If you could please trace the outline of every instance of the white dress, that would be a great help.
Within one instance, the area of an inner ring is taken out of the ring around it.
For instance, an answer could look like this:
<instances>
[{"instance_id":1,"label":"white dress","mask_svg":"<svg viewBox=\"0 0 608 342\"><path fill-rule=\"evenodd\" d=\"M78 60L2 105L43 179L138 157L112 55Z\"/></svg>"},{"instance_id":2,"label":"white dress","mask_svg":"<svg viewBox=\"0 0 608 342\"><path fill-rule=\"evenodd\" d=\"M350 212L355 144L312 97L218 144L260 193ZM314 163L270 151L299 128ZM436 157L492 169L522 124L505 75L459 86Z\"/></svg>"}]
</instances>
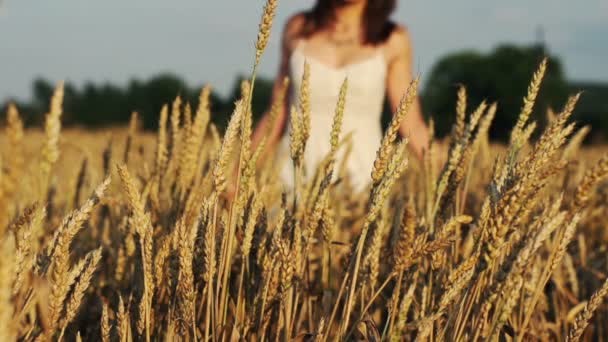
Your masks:
<instances>
[{"instance_id":1,"label":"white dress","mask_svg":"<svg viewBox=\"0 0 608 342\"><path fill-rule=\"evenodd\" d=\"M304 41L301 41L292 53L290 60L290 80L293 84L289 102L295 104L298 99L305 62L309 63L310 73L310 89L311 131L304 155L304 163L310 178L319 163L330 151L330 136L333 119L340 88L345 78L349 78L341 137L352 132L352 151L347 161L347 169L352 185L356 191L362 191L371 181L371 171L382 137L381 116L385 94L387 66L383 53L380 49L371 57L339 68L330 66L305 55L303 51ZM289 159L281 169L281 178L286 185L293 188L293 165ZM289 156L289 133L283 136L280 149ZM339 153L336 166L340 164L343 153Z\"/></svg>"}]
</instances>

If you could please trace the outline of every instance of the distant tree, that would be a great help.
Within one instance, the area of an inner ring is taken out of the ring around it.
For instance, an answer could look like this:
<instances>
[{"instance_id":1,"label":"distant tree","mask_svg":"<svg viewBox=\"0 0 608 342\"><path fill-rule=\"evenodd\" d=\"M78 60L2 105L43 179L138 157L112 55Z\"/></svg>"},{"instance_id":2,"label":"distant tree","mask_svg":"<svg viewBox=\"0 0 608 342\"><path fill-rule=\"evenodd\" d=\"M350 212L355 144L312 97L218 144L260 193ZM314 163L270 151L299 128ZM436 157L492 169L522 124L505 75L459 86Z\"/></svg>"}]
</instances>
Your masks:
<instances>
[{"instance_id":1,"label":"distant tree","mask_svg":"<svg viewBox=\"0 0 608 342\"><path fill-rule=\"evenodd\" d=\"M434 117L438 134L443 135L448 133L454 121L457 87L462 84L466 86L468 94L469 112L483 100L498 102L498 111L491 130L492 137L506 139L519 114L522 104L522 100L525 95L532 76L546 53L542 46L526 46L502 45L487 55L474 51L465 51L451 54L439 60L432 70L422 97L424 111ZM545 117L545 112L548 106L560 107L568 95L568 85L565 79L561 63L557 57L549 56L549 62L545 78L536 104L534 117L541 125Z\"/></svg>"},{"instance_id":2,"label":"distant tree","mask_svg":"<svg viewBox=\"0 0 608 342\"><path fill-rule=\"evenodd\" d=\"M592 142L605 141L608 137L608 84L596 82L572 82L569 87L569 92L574 93L582 91L582 95L572 118L582 125L589 125L591 130L588 140Z\"/></svg>"},{"instance_id":3,"label":"distant tree","mask_svg":"<svg viewBox=\"0 0 608 342\"><path fill-rule=\"evenodd\" d=\"M139 111L144 119L145 128L156 128L158 123L158 116L163 104L171 104L177 95L184 97L188 97L190 92L185 82L180 78L171 74L162 74L152 78L141 86L141 88L137 88L138 84L133 82L130 84L135 87L128 92L130 96L136 95L128 101L131 106L127 110L135 110Z\"/></svg>"},{"instance_id":4,"label":"distant tree","mask_svg":"<svg viewBox=\"0 0 608 342\"><path fill-rule=\"evenodd\" d=\"M32 93L33 97L31 102L29 106L33 113L28 113L28 119L25 124L39 124L44 122L44 114L48 111L49 107L49 102L54 90L55 85L46 80L41 78L36 78L32 83Z\"/></svg>"},{"instance_id":5,"label":"distant tree","mask_svg":"<svg viewBox=\"0 0 608 342\"><path fill-rule=\"evenodd\" d=\"M65 85L64 108L64 117L63 119L66 124L74 124L90 126L99 126L106 125L110 123L120 123L128 121L128 115L125 115L126 109L125 95L124 90L120 88L108 83L98 86L88 81L81 90L76 89L72 84L68 83Z\"/></svg>"},{"instance_id":6,"label":"distant tree","mask_svg":"<svg viewBox=\"0 0 608 342\"><path fill-rule=\"evenodd\" d=\"M42 78L38 78L33 81L32 86L33 101L33 105L41 107L48 106L48 102L50 99L53 93L55 85L51 84L50 82Z\"/></svg>"},{"instance_id":7,"label":"distant tree","mask_svg":"<svg viewBox=\"0 0 608 342\"><path fill-rule=\"evenodd\" d=\"M254 87L254 91L252 101L252 111L254 119L255 120L259 119L269 108L272 95L273 80L257 77ZM229 94L229 101L231 104L239 99L241 95L241 84L245 77L246 76L241 75L236 78Z\"/></svg>"},{"instance_id":8,"label":"distant tree","mask_svg":"<svg viewBox=\"0 0 608 342\"><path fill-rule=\"evenodd\" d=\"M421 95L424 112L434 117L439 136L448 133L454 120L457 86L462 83L468 88L469 113L484 99L498 102L498 112L491 132L494 138L506 139L519 113L530 79L546 52L542 46L526 46L502 45L487 54L471 51L463 51L449 55L439 60L432 70ZM197 107L202 86L190 87L182 78L170 73L164 73L145 80L133 79L123 87L108 83L100 84L89 82L78 88L69 82L65 84L64 113L62 120L65 126L78 125L97 127L128 123L131 111L139 111L145 129L157 129L160 109L165 104L171 105L176 96L180 95L184 103L190 103L194 112ZM572 118L581 124L591 124L594 141L605 140L608 136L608 84L583 82L566 83L560 60L550 55L548 68L535 109L533 118L543 124L548 106L559 109L568 95L583 90L583 96ZM56 84L38 77L32 84L32 96L30 101L16 103L26 125L42 126ZM219 96L212 88L211 101L212 120L220 130L224 129L233 110L235 101L240 97L240 85L245 75L236 78L230 91L225 97ZM252 102L254 121L260 118L270 106L273 80L257 77ZM386 126L392 115L386 102L381 122ZM3 122L9 100L0 105L0 122Z\"/></svg>"}]
</instances>

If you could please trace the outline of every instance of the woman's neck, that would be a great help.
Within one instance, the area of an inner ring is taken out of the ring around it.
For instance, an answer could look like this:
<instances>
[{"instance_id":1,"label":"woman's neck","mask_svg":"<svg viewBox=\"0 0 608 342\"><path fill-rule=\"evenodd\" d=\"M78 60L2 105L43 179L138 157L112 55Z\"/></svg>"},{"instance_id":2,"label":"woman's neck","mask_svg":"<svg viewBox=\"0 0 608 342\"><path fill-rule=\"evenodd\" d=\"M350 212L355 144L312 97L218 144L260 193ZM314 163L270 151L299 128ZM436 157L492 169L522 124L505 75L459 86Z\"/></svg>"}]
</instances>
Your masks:
<instances>
[{"instance_id":1,"label":"woman's neck","mask_svg":"<svg viewBox=\"0 0 608 342\"><path fill-rule=\"evenodd\" d=\"M346 3L342 5L335 8L334 23L335 28L346 28L355 29L358 31L361 26L364 11L366 5L366 1L358 1L353 3Z\"/></svg>"}]
</instances>

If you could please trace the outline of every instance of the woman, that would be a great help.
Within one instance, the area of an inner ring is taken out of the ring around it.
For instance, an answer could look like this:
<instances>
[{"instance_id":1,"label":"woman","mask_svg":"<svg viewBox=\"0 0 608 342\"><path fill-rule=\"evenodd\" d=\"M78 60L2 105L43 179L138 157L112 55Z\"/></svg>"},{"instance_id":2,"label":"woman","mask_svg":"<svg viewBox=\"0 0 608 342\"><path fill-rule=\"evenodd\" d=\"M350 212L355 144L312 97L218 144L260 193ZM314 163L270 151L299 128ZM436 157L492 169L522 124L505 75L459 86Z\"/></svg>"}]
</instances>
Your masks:
<instances>
[{"instance_id":1,"label":"woman","mask_svg":"<svg viewBox=\"0 0 608 342\"><path fill-rule=\"evenodd\" d=\"M380 117L386 95L394 113L412 78L412 50L407 29L388 20L396 4L396 0L317 0L316 4L310 11L293 16L287 23L283 33L280 65L273 92L274 98L280 93L284 77L290 77L291 89L269 138L270 145L278 143L287 124L288 108L298 96L305 62L310 66L310 90L311 130L304 157L305 164L310 172L329 152L329 138L335 108L341 83L347 76L349 81L342 133L352 133L353 149L346 165L355 190L362 190L371 180L371 170L382 136ZM402 135L408 137L410 149L419 159L430 136L421 113L419 102L416 101L403 122L400 131ZM254 132L254 145L259 142L269 121L266 114ZM287 163L282 173L283 180L290 185L293 179L291 163ZM286 133L279 145L288 152L289 137Z\"/></svg>"}]
</instances>

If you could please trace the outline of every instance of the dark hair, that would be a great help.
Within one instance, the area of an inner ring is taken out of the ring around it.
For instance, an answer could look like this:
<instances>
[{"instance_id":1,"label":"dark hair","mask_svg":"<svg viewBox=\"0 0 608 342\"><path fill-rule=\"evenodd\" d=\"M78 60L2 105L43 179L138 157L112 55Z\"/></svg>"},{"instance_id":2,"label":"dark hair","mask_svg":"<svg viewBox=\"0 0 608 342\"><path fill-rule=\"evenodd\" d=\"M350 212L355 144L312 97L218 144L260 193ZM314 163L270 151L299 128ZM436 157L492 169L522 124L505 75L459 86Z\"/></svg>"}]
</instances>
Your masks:
<instances>
[{"instance_id":1,"label":"dark hair","mask_svg":"<svg viewBox=\"0 0 608 342\"><path fill-rule=\"evenodd\" d=\"M367 4L363 16L364 43L375 45L386 41L395 27L395 24L388 19L394 10L396 5L396 0L367 0ZM327 25L333 18L335 8L339 6L341 0L317 0L316 4L310 11L306 13L306 21L302 33L303 37L308 37Z\"/></svg>"}]
</instances>

